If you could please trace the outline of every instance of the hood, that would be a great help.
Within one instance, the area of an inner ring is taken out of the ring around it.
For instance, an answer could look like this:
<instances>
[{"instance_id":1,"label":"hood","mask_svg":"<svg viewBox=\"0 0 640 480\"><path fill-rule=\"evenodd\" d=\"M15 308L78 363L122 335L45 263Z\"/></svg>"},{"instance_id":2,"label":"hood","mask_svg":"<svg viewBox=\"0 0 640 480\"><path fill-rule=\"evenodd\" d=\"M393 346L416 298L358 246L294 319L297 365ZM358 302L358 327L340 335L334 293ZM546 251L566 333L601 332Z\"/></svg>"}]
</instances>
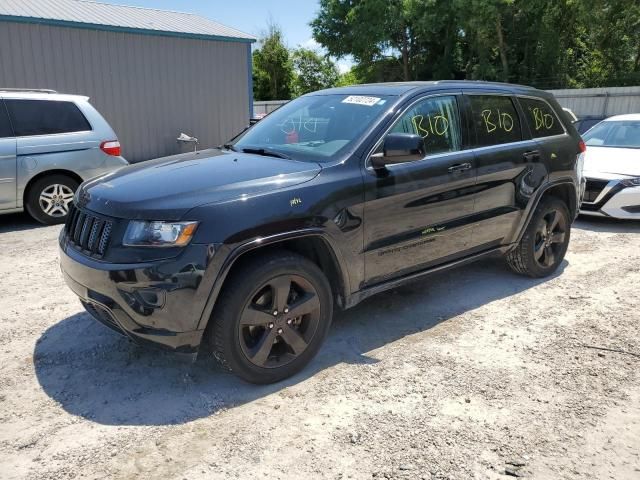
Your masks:
<instances>
[{"instance_id":1,"label":"hood","mask_svg":"<svg viewBox=\"0 0 640 480\"><path fill-rule=\"evenodd\" d=\"M84 183L78 191L76 201L80 206L108 216L131 219L164 220L177 220L190 209L204 204L225 202L245 195L251 196L292 186L311 180L321 171L320 164L212 149L157 159L129 166Z\"/></svg>"},{"instance_id":2,"label":"hood","mask_svg":"<svg viewBox=\"0 0 640 480\"><path fill-rule=\"evenodd\" d=\"M594 178L611 179L631 177L640 177L640 149L630 148L599 147L595 146L587 146L587 149L583 172L585 176Z\"/></svg>"}]
</instances>

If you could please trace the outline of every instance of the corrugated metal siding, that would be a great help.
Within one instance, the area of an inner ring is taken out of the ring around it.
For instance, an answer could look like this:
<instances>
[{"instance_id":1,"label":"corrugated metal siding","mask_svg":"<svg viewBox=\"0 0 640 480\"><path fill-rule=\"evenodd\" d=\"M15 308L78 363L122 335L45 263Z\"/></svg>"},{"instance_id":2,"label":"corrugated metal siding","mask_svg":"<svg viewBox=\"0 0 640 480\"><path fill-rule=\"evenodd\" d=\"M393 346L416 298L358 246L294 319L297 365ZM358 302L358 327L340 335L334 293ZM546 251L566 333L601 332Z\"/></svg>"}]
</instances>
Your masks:
<instances>
[{"instance_id":1,"label":"corrugated metal siding","mask_svg":"<svg viewBox=\"0 0 640 480\"><path fill-rule=\"evenodd\" d=\"M181 152L176 140L181 131L200 138L200 148L215 146L233 136L248 123L249 108L247 44L237 43L173 38L14 23L0 22L0 87L50 88L60 92L86 95L113 127L123 145L123 155L133 162Z\"/></svg>"},{"instance_id":2,"label":"corrugated metal siding","mask_svg":"<svg viewBox=\"0 0 640 480\"><path fill-rule=\"evenodd\" d=\"M640 113L640 86L632 87L617 87L578 89L552 90L550 91L556 98L563 107L570 108L578 117L591 116L608 116L632 113Z\"/></svg>"},{"instance_id":3,"label":"corrugated metal siding","mask_svg":"<svg viewBox=\"0 0 640 480\"><path fill-rule=\"evenodd\" d=\"M220 36L251 41L256 39L252 36L203 17L194 14L120 5L78 0L0 0L0 15L5 15L36 19L52 20L97 25L122 27L162 32L184 33L198 35Z\"/></svg>"},{"instance_id":4,"label":"corrugated metal siding","mask_svg":"<svg viewBox=\"0 0 640 480\"><path fill-rule=\"evenodd\" d=\"M267 114L272 112L276 110L285 104L289 102L289 100L278 100L274 101L253 101L253 112L254 116L261 114Z\"/></svg>"}]
</instances>

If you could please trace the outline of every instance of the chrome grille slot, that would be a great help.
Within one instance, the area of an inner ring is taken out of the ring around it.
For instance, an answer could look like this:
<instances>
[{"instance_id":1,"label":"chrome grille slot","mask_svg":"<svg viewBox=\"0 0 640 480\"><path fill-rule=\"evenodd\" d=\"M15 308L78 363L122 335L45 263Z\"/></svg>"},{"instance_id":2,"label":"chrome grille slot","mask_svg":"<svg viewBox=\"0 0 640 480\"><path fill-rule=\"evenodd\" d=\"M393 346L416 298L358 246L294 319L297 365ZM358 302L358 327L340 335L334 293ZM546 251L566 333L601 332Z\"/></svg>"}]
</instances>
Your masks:
<instances>
[{"instance_id":1,"label":"chrome grille slot","mask_svg":"<svg viewBox=\"0 0 640 480\"><path fill-rule=\"evenodd\" d=\"M105 222L101 220L97 220L93 223L87 244L87 249L91 251L98 247L97 246L98 240Z\"/></svg>"},{"instance_id":2,"label":"chrome grille slot","mask_svg":"<svg viewBox=\"0 0 640 480\"><path fill-rule=\"evenodd\" d=\"M91 212L81 210L72 204L68 218L64 228L69 242L76 248L90 255L99 257L103 256L108 247L111 235L113 225L111 221L95 215Z\"/></svg>"}]
</instances>

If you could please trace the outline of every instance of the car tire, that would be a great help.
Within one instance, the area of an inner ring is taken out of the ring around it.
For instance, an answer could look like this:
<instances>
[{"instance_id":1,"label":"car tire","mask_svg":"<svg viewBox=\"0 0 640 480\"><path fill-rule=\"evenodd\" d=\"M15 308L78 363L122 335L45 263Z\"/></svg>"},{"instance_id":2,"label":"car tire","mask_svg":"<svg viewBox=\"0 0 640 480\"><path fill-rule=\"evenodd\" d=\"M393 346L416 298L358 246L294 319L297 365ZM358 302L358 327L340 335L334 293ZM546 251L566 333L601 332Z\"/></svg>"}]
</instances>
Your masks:
<instances>
[{"instance_id":1,"label":"car tire","mask_svg":"<svg viewBox=\"0 0 640 480\"><path fill-rule=\"evenodd\" d=\"M245 261L232 271L224 286L213 313L205 339L208 349L221 364L246 381L257 384L267 384L280 381L293 375L305 367L316 354L326 337L331 323L333 311L333 299L329 282L318 266L306 258L287 251L279 251Z\"/></svg>"},{"instance_id":2,"label":"car tire","mask_svg":"<svg viewBox=\"0 0 640 480\"><path fill-rule=\"evenodd\" d=\"M566 204L559 198L552 196L547 196L541 200L517 247L507 254L507 263L514 272L534 278L546 277L554 273L563 261L569 244L571 227L570 214Z\"/></svg>"},{"instance_id":3,"label":"car tire","mask_svg":"<svg viewBox=\"0 0 640 480\"><path fill-rule=\"evenodd\" d=\"M63 223L66 221L69 209L73 196L79 185L76 180L68 176L59 174L56 174L37 179L34 184L29 187L25 202L25 206L27 211L35 220L46 225L53 225Z\"/></svg>"}]
</instances>

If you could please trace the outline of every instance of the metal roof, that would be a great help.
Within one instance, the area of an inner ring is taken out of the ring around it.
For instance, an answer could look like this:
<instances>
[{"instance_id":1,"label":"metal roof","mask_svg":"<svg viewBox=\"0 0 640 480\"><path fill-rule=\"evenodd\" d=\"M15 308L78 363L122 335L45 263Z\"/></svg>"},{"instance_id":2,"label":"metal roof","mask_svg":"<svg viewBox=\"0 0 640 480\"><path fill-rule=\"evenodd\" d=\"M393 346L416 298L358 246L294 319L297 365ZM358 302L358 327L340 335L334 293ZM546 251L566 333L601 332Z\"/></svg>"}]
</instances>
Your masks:
<instances>
[{"instance_id":1,"label":"metal roof","mask_svg":"<svg viewBox=\"0 0 640 480\"><path fill-rule=\"evenodd\" d=\"M84 0L0 0L0 20L105 30L134 33L163 35L214 40L249 42L255 42L255 37L200 16L193 14L137 7L117 5Z\"/></svg>"}]
</instances>

